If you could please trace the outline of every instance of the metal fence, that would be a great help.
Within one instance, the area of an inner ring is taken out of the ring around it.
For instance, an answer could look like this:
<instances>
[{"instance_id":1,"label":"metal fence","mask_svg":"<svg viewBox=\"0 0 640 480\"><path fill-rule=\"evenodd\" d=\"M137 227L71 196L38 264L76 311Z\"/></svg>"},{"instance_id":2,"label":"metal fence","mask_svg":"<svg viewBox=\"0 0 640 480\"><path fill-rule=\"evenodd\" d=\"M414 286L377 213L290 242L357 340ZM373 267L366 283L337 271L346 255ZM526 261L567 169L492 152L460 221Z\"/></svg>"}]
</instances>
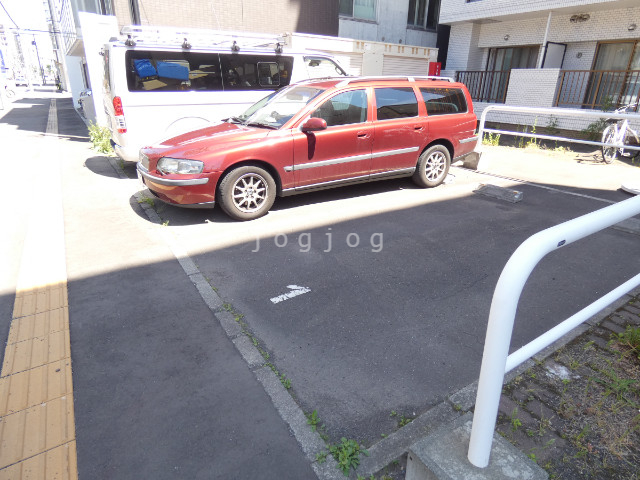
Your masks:
<instances>
[{"instance_id":1,"label":"metal fence","mask_svg":"<svg viewBox=\"0 0 640 480\"><path fill-rule=\"evenodd\" d=\"M640 120L640 116L636 113L622 113L572 109L566 108L543 108L500 105L489 105L482 112L479 123L476 151L480 149L485 133L523 137L561 142L570 142L598 146L607 146L621 148L628 150L640 151L640 145L623 145L619 143L604 143L600 141L577 138L563 137L551 134L539 134L534 131L516 131L490 128L486 127L487 115L492 112L502 112L516 115L513 123L517 125L524 123L522 115L537 119L538 115L548 118L555 119L565 117L588 121L593 120L599 121L605 118L610 119L623 120L627 119L635 124ZM534 126L537 120L533 120Z\"/></svg>"},{"instance_id":2,"label":"metal fence","mask_svg":"<svg viewBox=\"0 0 640 480\"><path fill-rule=\"evenodd\" d=\"M504 103L506 98L510 75L510 69L503 71L459 71L456 75L456 80L465 84L471 95L473 101L479 102L498 103Z\"/></svg>"},{"instance_id":3,"label":"metal fence","mask_svg":"<svg viewBox=\"0 0 640 480\"><path fill-rule=\"evenodd\" d=\"M574 107L607 110L612 110L620 106L637 102L640 91L640 70L562 70L560 73L559 84L554 105L564 107Z\"/></svg>"}]
</instances>

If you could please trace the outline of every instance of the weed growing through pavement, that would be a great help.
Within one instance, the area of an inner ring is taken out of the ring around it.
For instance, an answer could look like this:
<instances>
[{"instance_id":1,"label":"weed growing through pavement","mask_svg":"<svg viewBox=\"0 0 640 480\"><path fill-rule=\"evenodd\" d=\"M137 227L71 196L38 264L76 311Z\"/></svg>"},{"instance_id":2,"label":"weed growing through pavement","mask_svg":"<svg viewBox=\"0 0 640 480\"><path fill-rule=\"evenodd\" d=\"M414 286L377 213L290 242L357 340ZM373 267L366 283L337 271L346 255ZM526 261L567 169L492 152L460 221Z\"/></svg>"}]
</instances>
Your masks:
<instances>
[{"instance_id":1,"label":"weed growing through pavement","mask_svg":"<svg viewBox=\"0 0 640 480\"><path fill-rule=\"evenodd\" d=\"M351 469L356 469L360 463L360 456L363 454L367 456L369 455L368 451L361 447L355 440L342 437L340 444L329 445L329 451L337 462L339 468L345 476L348 476Z\"/></svg>"},{"instance_id":2,"label":"weed growing through pavement","mask_svg":"<svg viewBox=\"0 0 640 480\"><path fill-rule=\"evenodd\" d=\"M101 153L108 154L113 154L114 152L110 142L111 138L111 132L108 127L103 127L95 123L90 122L88 127L89 137L94 149L95 150Z\"/></svg>"},{"instance_id":3,"label":"weed growing through pavement","mask_svg":"<svg viewBox=\"0 0 640 480\"><path fill-rule=\"evenodd\" d=\"M624 332L617 334L616 339L617 341L623 348L628 349L640 360L640 327L636 327L628 326Z\"/></svg>"},{"instance_id":4,"label":"weed growing through pavement","mask_svg":"<svg viewBox=\"0 0 640 480\"><path fill-rule=\"evenodd\" d=\"M512 411L511 415L511 419L510 417L512 431L516 431L518 428L522 426L522 421L518 418L517 413L518 415L518 409L517 407Z\"/></svg>"},{"instance_id":5,"label":"weed growing through pavement","mask_svg":"<svg viewBox=\"0 0 640 480\"><path fill-rule=\"evenodd\" d=\"M312 412L306 415L307 417L307 424L311 425L311 430L315 432L317 429L319 420L317 410L313 410Z\"/></svg>"},{"instance_id":6,"label":"weed growing through pavement","mask_svg":"<svg viewBox=\"0 0 640 480\"><path fill-rule=\"evenodd\" d=\"M155 207L155 203L153 198L141 195L141 198L138 199L138 203L144 203L148 205L153 208Z\"/></svg>"},{"instance_id":7,"label":"weed growing through pavement","mask_svg":"<svg viewBox=\"0 0 640 480\"><path fill-rule=\"evenodd\" d=\"M398 427L401 428L407 425L412 422L413 418L406 417L403 415L402 414L398 422Z\"/></svg>"}]
</instances>

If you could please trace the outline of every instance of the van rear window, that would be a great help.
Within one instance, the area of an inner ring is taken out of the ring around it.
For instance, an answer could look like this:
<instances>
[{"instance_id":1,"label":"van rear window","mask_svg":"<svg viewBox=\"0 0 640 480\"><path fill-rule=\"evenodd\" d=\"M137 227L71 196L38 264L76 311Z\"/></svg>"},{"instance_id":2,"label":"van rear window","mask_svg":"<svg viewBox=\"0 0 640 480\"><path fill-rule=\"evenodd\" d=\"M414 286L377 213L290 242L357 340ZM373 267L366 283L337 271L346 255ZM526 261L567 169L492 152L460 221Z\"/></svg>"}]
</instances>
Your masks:
<instances>
[{"instance_id":1,"label":"van rear window","mask_svg":"<svg viewBox=\"0 0 640 480\"><path fill-rule=\"evenodd\" d=\"M437 115L463 113L467 113L467 103L463 91L455 88L440 88L425 87L420 88L426 108L428 116Z\"/></svg>"},{"instance_id":2,"label":"van rear window","mask_svg":"<svg viewBox=\"0 0 640 480\"><path fill-rule=\"evenodd\" d=\"M127 51L125 56L128 87L129 91L217 91L250 90L275 90L290 83L293 61L292 57L269 55L255 55L185 52L134 51Z\"/></svg>"}]
</instances>

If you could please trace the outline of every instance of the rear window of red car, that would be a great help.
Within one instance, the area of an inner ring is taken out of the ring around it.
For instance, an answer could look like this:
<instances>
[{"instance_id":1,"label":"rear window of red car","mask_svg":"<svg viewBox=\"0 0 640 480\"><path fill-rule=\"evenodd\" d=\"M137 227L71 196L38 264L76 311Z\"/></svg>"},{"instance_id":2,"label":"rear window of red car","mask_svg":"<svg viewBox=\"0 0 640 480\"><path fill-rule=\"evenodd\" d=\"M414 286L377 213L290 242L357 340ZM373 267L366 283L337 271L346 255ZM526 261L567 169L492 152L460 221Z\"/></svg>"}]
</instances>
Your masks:
<instances>
[{"instance_id":1,"label":"rear window of red car","mask_svg":"<svg viewBox=\"0 0 640 480\"><path fill-rule=\"evenodd\" d=\"M418 105L416 96L412 87L403 87L401 88L375 88L375 94L378 120L385 120L418 116Z\"/></svg>"},{"instance_id":2,"label":"rear window of red car","mask_svg":"<svg viewBox=\"0 0 640 480\"><path fill-rule=\"evenodd\" d=\"M445 88L421 87L420 90L422 94L428 116L437 115L463 113L467 112L467 103L462 89L454 88Z\"/></svg>"}]
</instances>

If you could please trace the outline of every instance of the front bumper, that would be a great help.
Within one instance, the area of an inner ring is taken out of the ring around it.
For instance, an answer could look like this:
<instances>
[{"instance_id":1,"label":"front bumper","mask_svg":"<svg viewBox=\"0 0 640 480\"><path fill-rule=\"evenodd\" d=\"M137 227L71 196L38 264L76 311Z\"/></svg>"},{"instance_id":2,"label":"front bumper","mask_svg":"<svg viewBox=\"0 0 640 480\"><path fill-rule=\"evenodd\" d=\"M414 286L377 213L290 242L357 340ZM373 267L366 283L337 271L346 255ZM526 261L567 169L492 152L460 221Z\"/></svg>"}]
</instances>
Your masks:
<instances>
[{"instance_id":1,"label":"front bumper","mask_svg":"<svg viewBox=\"0 0 640 480\"><path fill-rule=\"evenodd\" d=\"M216 173L210 174L203 174L195 178L187 178L183 179L167 178L155 175L149 172L139 161L137 167L138 176L142 183L155 195L161 200L174 205L195 208L212 208L215 204L215 189Z\"/></svg>"}]
</instances>

